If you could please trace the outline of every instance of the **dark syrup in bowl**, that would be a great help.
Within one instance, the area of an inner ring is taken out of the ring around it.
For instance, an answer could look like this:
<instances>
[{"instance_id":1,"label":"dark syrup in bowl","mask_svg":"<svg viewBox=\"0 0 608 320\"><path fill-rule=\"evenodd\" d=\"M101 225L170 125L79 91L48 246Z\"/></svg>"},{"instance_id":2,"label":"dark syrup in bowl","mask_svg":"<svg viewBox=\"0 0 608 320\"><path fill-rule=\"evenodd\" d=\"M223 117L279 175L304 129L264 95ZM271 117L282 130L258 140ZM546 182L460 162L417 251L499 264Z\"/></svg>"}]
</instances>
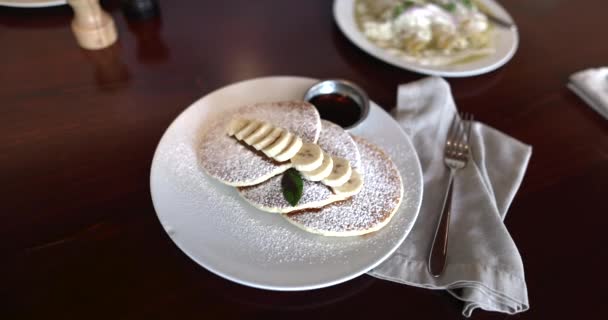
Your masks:
<instances>
[{"instance_id":1,"label":"dark syrup in bowl","mask_svg":"<svg viewBox=\"0 0 608 320\"><path fill-rule=\"evenodd\" d=\"M334 93L329 94L324 94L315 96L308 101L315 106L319 113L321 118L337 124L345 128L353 125L360 119L362 111L362 107L353 99L345 95Z\"/></svg>"}]
</instances>

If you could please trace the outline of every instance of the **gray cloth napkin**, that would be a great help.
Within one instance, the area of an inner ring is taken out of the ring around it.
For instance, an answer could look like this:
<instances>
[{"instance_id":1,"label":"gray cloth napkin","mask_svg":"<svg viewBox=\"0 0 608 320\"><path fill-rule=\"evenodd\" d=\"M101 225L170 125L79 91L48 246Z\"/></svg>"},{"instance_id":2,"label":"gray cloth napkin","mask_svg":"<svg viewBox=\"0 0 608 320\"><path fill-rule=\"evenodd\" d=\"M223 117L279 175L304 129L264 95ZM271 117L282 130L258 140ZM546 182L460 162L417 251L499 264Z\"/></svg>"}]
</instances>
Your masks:
<instances>
[{"instance_id":1,"label":"gray cloth napkin","mask_svg":"<svg viewBox=\"0 0 608 320\"><path fill-rule=\"evenodd\" d=\"M443 274L436 279L427 272L428 254L440 214L443 198L447 187L449 172L443 162L443 149L449 126L456 111L449 84L441 78L432 77L399 86L397 106L394 116L412 140L420 159L424 180L423 200L420 212L414 227L404 242L392 256L376 268L369 272L371 276L406 284L431 289L444 289L457 298L465 302L463 315L469 317L475 308L512 314L527 310L529 306L523 264L519 252L503 222L508 209L522 181L531 153L531 147L481 123L473 123L471 136L472 158L464 169L459 170L455 177L448 249L448 260Z\"/></svg>"},{"instance_id":2,"label":"gray cloth napkin","mask_svg":"<svg viewBox=\"0 0 608 320\"><path fill-rule=\"evenodd\" d=\"M608 67L602 67L600 68L596 68L588 69L577 72L570 76L569 80L568 87L574 92L590 106L608 120Z\"/></svg>"}]
</instances>

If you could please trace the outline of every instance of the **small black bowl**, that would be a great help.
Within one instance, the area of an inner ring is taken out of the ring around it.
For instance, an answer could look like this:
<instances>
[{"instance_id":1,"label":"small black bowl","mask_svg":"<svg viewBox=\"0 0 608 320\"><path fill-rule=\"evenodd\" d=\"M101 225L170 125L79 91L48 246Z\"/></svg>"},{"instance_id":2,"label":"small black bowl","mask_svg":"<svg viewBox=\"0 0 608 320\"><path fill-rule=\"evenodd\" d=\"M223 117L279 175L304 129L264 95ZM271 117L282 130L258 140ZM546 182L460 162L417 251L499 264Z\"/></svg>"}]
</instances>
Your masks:
<instances>
[{"instance_id":1,"label":"small black bowl","mask_svg":"<svg viewBox=\"0 0 608 320\"><path fill-rule=\"evenodd\" d=\"M369 99L366 93L357 85L349 81L338 79L330 79L324 80L315 84L307 90L304 96L304 100L309 102L316 106L321 115L321 118L337 123L347 130L355 127L368 117L369 109Z\"/></svg>"}]
</instances>

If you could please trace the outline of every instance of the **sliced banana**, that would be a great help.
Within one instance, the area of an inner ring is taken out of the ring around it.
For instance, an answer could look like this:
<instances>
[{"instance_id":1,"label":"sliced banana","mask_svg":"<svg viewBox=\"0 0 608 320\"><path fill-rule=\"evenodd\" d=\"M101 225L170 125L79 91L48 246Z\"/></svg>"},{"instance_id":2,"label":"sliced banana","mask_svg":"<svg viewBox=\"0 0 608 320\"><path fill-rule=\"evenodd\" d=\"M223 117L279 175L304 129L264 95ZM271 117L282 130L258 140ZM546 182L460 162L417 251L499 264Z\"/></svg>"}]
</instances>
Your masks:
<instances>
[{"instance_id":1,"label":"sliced banana","mask_svg":"<svg viewBox=\"0 0 608 320\"><path fill-rule=\"evenodd\" d=\"M316 169L312 171L302 171L301 173L304 178L310 181L320 181L324 179L330 175L332 171L333 165L333 160L331 156L323 151L323 160L321 165Z\"/></svg>"},{"instance_id":2,"label":"sliced banana","mask_svg":"<svg viewBox=\"0 0 608 320\"><path fill-rule=\"evenodd\" d=\"M242 129L248 124L249 124L250 120L238 118L234 118L229 124L227 130L227 135L232 136Z\"/></svg>"},{"instance_id":3,"label":"sliced banana","mask_svg":"<svg viewBox=\"0 0 608 320\"><path fill-rule=\"evenodd\" d=\"M268 123L264 122L262 122L260 126L257 129L244 139L244 142L249 145L252 145L259 140L260 140L264 137L270 133L273 128L273 126Z\"/></svg>"},{"instance_id":4,"label":"sliced banana","mask_svg":"<svg viewBox=\"0 0 608 320\"><path fill-rule=\"evenodd\" d=\"M283 131L281 128L273 128L267 135L260 140L254 143L253 146L256 150L260 150L265 148L267 147L274 142L279 138Z\"/></svg>"},{"instance_id":5,"label":"sliced banana","mask_svg":"<svg viewBox=\"0 0 608 320\"><path fill-rule=\"evenodd\" d=\"M262 150L267 156L273 158L286 148L289 143L292 139L293 134L285 130L282 130L281 135L271 144Z\"/></svg>"},{"instance_id":6,"label":"sliced banana","mask_svg":"<svg viewBox=\"0 0 608 320\"><path fill-rule=\"evenodd\" d=\"M293 135L292 140L284 150L276 156L273 158L281 163L290 159L295 156L303 145L302 139L295 135Z\"/></svg>"},{"instance_id":7,"label":"sliced banana","mask_svg":"<svg viewBox=\"0 0 608 320\"><path fill-rule=\"evenodd\" d=\"M302 175L306 179L310 181L321 181L332 188L336 194L356 194L363 188L363 178L357 171L352 169L348 160L340 157L333 157L322 151L318 145L313 143L303 143L301 138L284 129L275 127L268 123L255 120L237 118L231 120L227 128L227 134L251 146L277 161L282 162L290 160L293 165Z\"/></svg>"},{"instance_id":8,"label":"sliced banana","mask_svg":"<svg viewBox=\"0 0 608 320\"><path fill-rule=\"evenodd\" d=\"M323 152L319 146L313 143L304 143L296 155L291 158L291 162L298 171L312 171L318 168L322 164L323 158Z\"/></svg>"},{"instance_id":9,"label":"sliced banana","mask_svg":"<svg viewBox=\"0 0 608 320\"><path fill-rule=\"evenodd\" d=\"M238 140L242 140L246 138L256 130L261 124L260 122L253 120L240 130L234 135Z\"/></svg>"},{"instance_id":10,"label":"sliced banana","mask_svg":"<svg viewBox=\"0 0 608 320\"><path fill-rule=\"evenodd\" d=\"M353 195L359 193L363 186L363 180L361 176L357 170L352 170L352 173L350 177L347 182L340 186L332 188L336 194L346 194Z\"/></svg>"},{"instance_id":11,"label":"sliced banana","mask_svg":"<svg viewBox=\"0 0 608 320\"><path fill-rule=\"evenodd\" d=\"M324 184L325 184L331 187L337 187L342 185L347 182L351 175L352 171L349 161L343 158L337 157L333 157L333 164L332 171L329 176L322 180Z\"/></svg>"}]
</instances>

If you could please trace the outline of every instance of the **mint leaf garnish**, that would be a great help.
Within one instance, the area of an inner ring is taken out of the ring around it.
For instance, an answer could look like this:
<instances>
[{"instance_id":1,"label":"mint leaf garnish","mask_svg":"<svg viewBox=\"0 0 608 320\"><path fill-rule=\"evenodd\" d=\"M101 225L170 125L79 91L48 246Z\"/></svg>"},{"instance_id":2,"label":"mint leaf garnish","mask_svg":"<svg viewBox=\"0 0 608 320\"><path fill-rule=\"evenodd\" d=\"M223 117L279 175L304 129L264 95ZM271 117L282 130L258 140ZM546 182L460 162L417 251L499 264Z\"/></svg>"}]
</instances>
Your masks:
<instances>
[{"instance_id":1,"label":"mint leaf garnish","mask_svg":"<svg viewBox=\"0 0 608 320\"><path fill-rule=\"evenodd\" d=\"M414 1L408 0L407 0L398 4L393 10L393 17L395 18L402 14L404 10L414 5L415 4Z\"/></svg>"},{"instance_id":2,"label":"mint leaf garnish","mask_svg":"<svg viewBox=\"0 0 608 320\"><path fill-rule=\"evenodd\" d=\"M450 12L453 12L456 8L456 4L452 2L451 2L449 3L448 3L444 5L444 9Z\"/></svg>"},{"instance_id":3,"label":"mint leaf garnish","mask_svg":"<svg viewBox=\"0 0 608 320\"><path fill-rule=\"evenodd\" d=\"M471 0L461 0L462 3L466 6L470 8L474 5L473 4Z\"/></svg>"},{"instance_id":4,"label":"mint leaf garnish","mask_svg":"<svg viewBox=\"0 0 608 320\"><path fill-rule=\"evenodd\" d=\"M286 171L283 176L281 182L282 188L282 192L285 199L291 206L296 206L300 199L302 195L303 191L303 181L298 171L292 168Z\"/></svg>"}]
</instances>

